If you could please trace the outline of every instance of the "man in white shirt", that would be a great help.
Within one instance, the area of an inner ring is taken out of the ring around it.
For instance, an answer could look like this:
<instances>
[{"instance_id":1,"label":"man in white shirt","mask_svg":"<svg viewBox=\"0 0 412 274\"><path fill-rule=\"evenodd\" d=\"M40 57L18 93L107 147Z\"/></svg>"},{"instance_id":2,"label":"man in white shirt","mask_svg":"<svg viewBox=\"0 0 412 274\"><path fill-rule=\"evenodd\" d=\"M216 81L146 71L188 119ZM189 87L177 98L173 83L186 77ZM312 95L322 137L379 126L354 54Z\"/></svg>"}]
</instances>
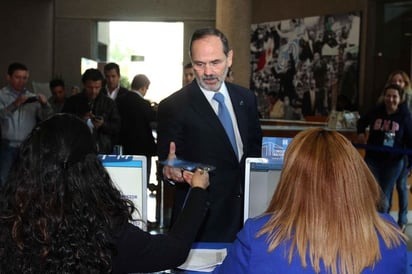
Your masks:
<instances>
[{"instance_id":1,"label":"man in white shirt","mask_svg":"<svg viewBox=\"0 0 412 274\"><path fill-rule=\"evenodd\" d=\"M120 96L128 91L126 88L120 86L120 69L118 64L114 63L108 63L104 66L104 70L105 82L106 84L104 88L104 91L108 96L109 97L114 100L119 96Z\"/></svg>"}]
</instances>

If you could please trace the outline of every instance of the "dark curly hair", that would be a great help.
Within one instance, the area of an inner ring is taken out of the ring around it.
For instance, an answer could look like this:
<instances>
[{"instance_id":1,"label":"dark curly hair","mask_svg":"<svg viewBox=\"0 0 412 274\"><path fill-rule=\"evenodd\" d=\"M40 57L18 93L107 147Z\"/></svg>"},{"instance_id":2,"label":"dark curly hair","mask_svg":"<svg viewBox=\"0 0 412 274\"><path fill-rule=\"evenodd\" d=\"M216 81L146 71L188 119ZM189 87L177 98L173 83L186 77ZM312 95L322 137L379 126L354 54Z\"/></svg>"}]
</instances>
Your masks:
<instances>
[{"instance_id":1,"label":"dark curly hair","mask_svg":"<svg viewBox=\"0 0 412 274\"><path fill-rule=\"evenodd\" d=\"M58 114L41 123L36 127L21 146L18 157L11 169L9 176L0 193L0 273L110 273L112 257L116 252L113 241L114 231L132 219L132 214L136 209L130 201L122 197L97 157L96 148L89 129L83 121L71 114Z\"/></svg>"}]
</instances>

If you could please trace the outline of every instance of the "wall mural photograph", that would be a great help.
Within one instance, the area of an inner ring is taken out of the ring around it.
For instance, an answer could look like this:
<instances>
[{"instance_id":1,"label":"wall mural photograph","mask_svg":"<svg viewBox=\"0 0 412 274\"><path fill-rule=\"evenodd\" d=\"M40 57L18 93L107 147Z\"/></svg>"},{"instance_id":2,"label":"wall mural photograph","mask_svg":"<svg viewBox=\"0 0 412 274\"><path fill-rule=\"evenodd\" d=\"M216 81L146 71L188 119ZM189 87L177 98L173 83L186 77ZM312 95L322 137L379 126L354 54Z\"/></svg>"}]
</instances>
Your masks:
<instances>
[{"instance_id":1,"label":"wall mural photograph","mask_svg":"<svg viewBox=\"0 0 412 274\"><path fill-rule=\"evenodd\" d=\"M354 12L345 14L318 16L255 24L251 25L251 88L258 97L259 110L262 118L274 118L294 120L302 120L306 117L319 116L327 117L332 110L343 111L343 110L354 111L358 109L358 77L360 25L360 12Z\"/></svg>"}]
</instances>

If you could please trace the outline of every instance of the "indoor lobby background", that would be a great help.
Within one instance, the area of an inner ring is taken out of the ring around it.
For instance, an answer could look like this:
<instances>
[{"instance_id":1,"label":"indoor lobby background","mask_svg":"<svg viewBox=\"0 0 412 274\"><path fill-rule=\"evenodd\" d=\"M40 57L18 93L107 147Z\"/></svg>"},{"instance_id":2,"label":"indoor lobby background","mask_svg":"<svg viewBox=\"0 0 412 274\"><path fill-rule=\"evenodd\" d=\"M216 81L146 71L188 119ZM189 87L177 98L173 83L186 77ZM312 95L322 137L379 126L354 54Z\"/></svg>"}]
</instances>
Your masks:
<instances>
[{"instance_id":1,"label":"indoor lobby background","mask_svg":"<svg viewBox=\"0 0 412 274\"><path fill-rule=\"evenodd\" d=\"M250 24L320 15L337 14L357 11L361 12L361 22L359 82L360 97L359 102L361 111L370 108L379 93L389 72L395 69L402 69L410 73L411 61L411 36L405 36L405 33L412 33L412 1L368 0L335 0L331 1L315 0L310 1L296 0L172 0L97 0L81 1L59 0L17 0L2 2L0 22L2 33L2 43L0 43L0 85L4 85L7 66L10 62L20 61L26 64L31 72L30 80L38 82L47 82L55 75L62 75L68 86L80 84L80 59L84 57L99 60L99 43L97 33L98 21L149 21L184 22L183 64L188 62L188 42L191 34L197 27L216 26L227 35L235 53L233 69L236 82L244 86L249 86L250 65ZM167 41L161 45L153 45L162 50L167 50ZM395 14L388 20L384 15L389 13ZM142 41L150 41L150 37L141 37Z\"/></svg>"}]
</instances>

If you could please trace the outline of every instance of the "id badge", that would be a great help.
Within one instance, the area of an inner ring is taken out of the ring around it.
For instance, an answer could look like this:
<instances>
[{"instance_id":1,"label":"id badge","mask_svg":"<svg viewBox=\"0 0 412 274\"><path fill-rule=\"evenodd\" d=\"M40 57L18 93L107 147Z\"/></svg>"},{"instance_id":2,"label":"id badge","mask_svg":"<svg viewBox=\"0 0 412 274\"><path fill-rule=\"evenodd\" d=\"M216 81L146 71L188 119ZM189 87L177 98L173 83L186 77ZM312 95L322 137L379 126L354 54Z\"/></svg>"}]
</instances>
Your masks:
<instances>
[{"instance_id":1,"label":"id badge","mask_svg":"<svg viewBox=\"0 0 412 274\"><path fill-rule=\"evenodd\" d=\"M385 132L384 141L383 145L385 146L392 147L394 146L395 133L393 132Z\"/></svg>"}]
</instances>

